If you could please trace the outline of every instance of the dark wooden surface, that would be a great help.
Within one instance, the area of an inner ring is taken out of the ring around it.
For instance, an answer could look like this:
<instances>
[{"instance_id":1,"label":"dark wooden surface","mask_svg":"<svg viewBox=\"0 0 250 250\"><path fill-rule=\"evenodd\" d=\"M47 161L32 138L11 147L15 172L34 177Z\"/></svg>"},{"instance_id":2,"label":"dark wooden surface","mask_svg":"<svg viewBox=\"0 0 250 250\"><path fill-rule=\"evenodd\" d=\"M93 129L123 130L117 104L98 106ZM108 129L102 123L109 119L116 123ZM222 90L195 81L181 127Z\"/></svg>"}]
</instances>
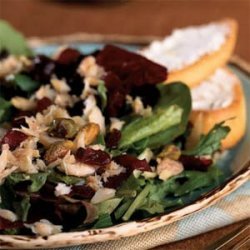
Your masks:
<instances>
[{"instance_id":1,"label":"dark wooden surface","mask_svg":"<svg viewBox=\"0 0 250 250\"><path fill-rule=\"evenodd\" d=\"M37 36L44 37L71 34L77 32L83 32L105 34L139 35L140 36L149 35L164 36L168 34L173 28L196 24L204 23L226 17L232 17L238 20L240 29L238 41L236 48L236 53L246 60L250 61L250 0L147 0L111 1L108 3L93 4L94 0L89 0L88 4L79 1L33 0L0 0L0 18L7 20L27 36ZM246 221L227 227L176 243L159 247L154 250L169 249L167 250L185 249L194 250L199 249L205 249L219 239L242 226Z\"/></svg>"},{"instance_id":2,"label":"dark wooden surface","mask_svg":"<svg viewBox=\"0 0 250 250\"><path fill-rule=\"evenodd\" d=\"M181 27L194 24L199 24L227 17L232 17L238 20L240 28L239 37L236 49L236 53L246 60L250 61L250 47L249 43L250 39L250 0L126 0L113 0L103 4L104 0L88 0L89 4L83 3L87 1L74 1L70 0L66 1L50 0L0 0L0 17L9 21L18 29L22 31L27 36L50 36L81 32L108 34L145 35L158 35L163 36L169 33L174 27ZM93 4L93 2L99 2L99 4Z\"/></svg>"}]
</instances>

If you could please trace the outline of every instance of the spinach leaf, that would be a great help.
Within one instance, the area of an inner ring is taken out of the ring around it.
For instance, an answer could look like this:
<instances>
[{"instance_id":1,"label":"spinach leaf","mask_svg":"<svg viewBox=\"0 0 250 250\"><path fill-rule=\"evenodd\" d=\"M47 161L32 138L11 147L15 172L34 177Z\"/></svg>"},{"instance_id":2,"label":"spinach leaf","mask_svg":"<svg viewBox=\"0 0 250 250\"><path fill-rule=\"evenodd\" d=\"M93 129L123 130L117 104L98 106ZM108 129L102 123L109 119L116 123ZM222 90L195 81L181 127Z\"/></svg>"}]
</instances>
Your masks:
<instances>
[{"instance_id":1,"label":"spinach leaf","mask_svg":"<svg viewBox=\"0 0 250 250\"><path fill-rule=\"evenodd\" d=\"M13 28L12 26L5 21L4 20L0 20L0 50L7 49L11 54L18 55L24 55L28 56L33 54L32 53L30 49L28 47L25 40L24 36Z\"/></svg>"},{"instance_id":2,"label":"spinach leaf","mask_svg":"<svg viewBox=\"0 0 250 250\"><path fill-rule=\"evenodd\" d=\"M102 110L104 110L107 104L107 89L104 82L103 81L99 83L97 89L98 94L101 100L101 104Z\"/></svg>"},{"instance_id":3,"label":"spinach leaf","mask_svg":"<svg viewBox=\"0 0 250 250\"><path fill-rule=\"evenodd\" d=\"M157 86L160 92L160 98L157 104L156 108L165 108L171 105L178 105L183 110L181 118L181 121L177 124L149 137L147 147L154 149L167 144L185 132L187 126L188 120L191 110L191 96L189 88L184 84L180 82L170 84L166 85L161 84Z\"/></svg>"},{"instance_id":4,"label":"spinach leaf","mask_svg":"<svg viewBox=\"0 0 250 250\"><path fill-rule=\"evenodd\" d=\"M11 107L12 106L10 102L5 100L4 98L0 97L0 123L6 120L6 117L10 111Z\"/></svg>"},{"instance_id":5,"label":"spinach leaf","mask_svg":"<svg viewBox=\"0 0 250 250\"><path fill-rule=\"evenodd\" d=\"M99 228L103 228L108 227L113 225L113 223L110 215L106 213L107 214L101 214L96 222L92 228L95 229Z\"/></svg>"},{"instance_id":6,"label":"spinach leaf","mask_svg":"<svg viewBox=\"0 0 250 250\"><path fill-rule=\"evenodd\" d=\"M31 192L36 192L40 190L45 183L47 179L47 177L49 173L39 173L31 174L17 173L13 173L7 177L7 181L12 185L14 185L20 182L29 181L32 183L28 186L28 191Z\"/></svg>"},{"instance_id":7,"label":"spinach leaf","mask_svg":"<svg viewBox=\"0 0 250 250\"><path fill-rule=\"evenodd\" d=\"M151 116L147 117L142 117L137 119L124 127L122 131L122 136L119 145L120 148L124 148L128 147L132 144L153 135L165 130L173 126L178 124L181 120L182 113L182 109L176 105L172 105L163 109L158 108Z\"/></svg>"},{"instance_id":8,"label":"spinach leaf","mask_svg":"<svg viewBox=\"0 0 250 250\"><path fill-rule=\"evenodd\" d=\"M23 74L16 74L15 77L14 81L17 86L22 90L26 92L30 92L33 91L39 87L39 83L33 80L29 77Z\"/></svg>"},{"instance_id":9,"label":"spinach leaf","mask_svg":"<svg viewBox=\"0 0 250 250\"><path fill-rule=\"evenodd\" d=\"M219 149L221 145L221 140L225 138L228 134L230 131L230 127L226 126L223 126L224 122L222 122L217 124L207 133L209 134L205 135L202 135L197 145L192 149L184 151L183 154L188 155L211 155Z\"/></svg>"}]
</instances>

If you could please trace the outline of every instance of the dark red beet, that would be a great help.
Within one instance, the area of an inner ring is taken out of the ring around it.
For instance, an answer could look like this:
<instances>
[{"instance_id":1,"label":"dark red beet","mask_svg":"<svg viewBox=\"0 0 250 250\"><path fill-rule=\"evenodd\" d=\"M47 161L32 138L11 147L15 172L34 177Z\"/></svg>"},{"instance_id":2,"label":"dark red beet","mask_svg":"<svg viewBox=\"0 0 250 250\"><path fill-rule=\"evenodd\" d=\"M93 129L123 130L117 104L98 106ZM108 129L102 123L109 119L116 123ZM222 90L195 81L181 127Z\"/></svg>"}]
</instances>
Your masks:
<instances>
[{"instance_id":1,"label":"dark red beet","mask_svg":"<svg viewBox=\"0 0 250 250\"><path fill-rule=\"evenodd\" d=\"M166 68L155 63L147 59L140 55L120 48L112 45L106 45L104 49L100 51L96 58L98 64L104 67L105 70L113 72L119 76L124 82L138 86L146 84L156 84L166 80L167 76L167 72Z\"/></svg>"},{"instance_id":2,"label":"dark red beet","mask_svg":"<svg viewBox=\"0 0 250 250\"><path fill-rule=\"evenodd\" d=\"M41 112L46 109L50 106L52 105L52 101L48 98L47 97L43 97L43 98L37 101L36 111L39 112Z\"/></svg>"},{"instance_id":3,"label":"dark red beet","mask_svg":"<svg viewBox=\"0 0 250 250\"><path fill-rule=\"evenodd\" d=\"M114 161L120 165L126 168L128 172L131 172L136 169L138 170L145 171L152 171L149 165L145 159L144 160L140 160L133 156L125 154L126 155L121 155L114 157Z\"/></svg>"},{"instance_id":4,"label":"dark red beet","mask_svg":"<svg viewBox=\"0 0 250 250\"><path fill-rule=\"evenodd\" d=\"M117 148L119 142L121 138L121 132L119 130L115 129L114 128L111 132L107 133L105 140L106 144L107 147L111 149L113 149Z\"/></svg>"},{"instance_id":5,"label":"dark red beet","mask_svg":"<svg viewBox=\"0 0 250 250\"><path fill-rule=\"evenodd\" d=\"M1 141L0 144L0 145L7 144L8 144L11 150L13 150L20 145L20 143L27 139L27 135L19 131L13 130L9 130L4 136Z\"/></svg>"},{"instance_id":6,"label":"dark red beet","mask_svg":"<svg viewBox=\"0 0 250 250\"><path fill-rule=\"evenodd\" d=\"M213 161L211 159L207 159L203 157L199 157L191 156L181 155L180 159L179 159L180 161L183 165L185 170L192 170L203 171L207 171L208 167L211 165Z\"/></svg>"},{"instance_id":7,"label":"dark red beet","mask_svg":"<svg viewBox=\"0 0 250 250\"><path fill-rule=\"evenodd\" d=\"M50 81L51 77L55 70L56 64L55 66L55 62L51 59L43 55L39 55L33 58L33 67L29 73L31 74L32 78L39 82L43 83L47 83Z\"/></svg>"},{"instance_id":8,"label":"dark red beet","mask_svg":"<svg viewBox=\"0 0 250 250\"><path fill-rule=\"evenodd\" d=\"M98 64L102 66L108 74L104 78L105 83L108 90L108 97L107 112L108 116L122 116L125 109L125 99L126 95L131 93L135 88L137 89L143 86L148 85L156 84L165 81L167 77L167 69L139 55L122 49L111 45L107 45L104 49L99 52L96 58Z\"/></svg>"},{"instance_id":9,"label":"dark red beet","mask_svg":"<svg viewBox=\"0 0 250 250\"><path fill-rule=\"evenodd\" d=\"M77 151L75 156L77 161L87 164L95 166L104 166L110 163L111 161L110 155L104 151L100 150L96 150L89 148L83 149L85 148L79 148Z\"/></svg>"},{"instance_id":10,"label":"dark red beet","mask_svg":"<svg viewBox=\"0 0 250 250\"><path fill-rule=\"evenodd\" d=\"M81 58L81 53L75 49L69 48L67 48L63 50L59 55L56 61L58 64L67 65L72 64L78 62L79 58L80 56Z\"/></svg>"},{"instance_id":11,"label":"dark red beet","mask_svg":"<svg viewBox=\"0 0 250 250\"><path fill-rule=\"evenodd\" d=\"M94 196L95 192L96 191L91 188L91 187L84 184L85 185L82 185L72 186L71 191L69 194L70 197L78 199L90 199Z\"/></svg>"}]
</instances>

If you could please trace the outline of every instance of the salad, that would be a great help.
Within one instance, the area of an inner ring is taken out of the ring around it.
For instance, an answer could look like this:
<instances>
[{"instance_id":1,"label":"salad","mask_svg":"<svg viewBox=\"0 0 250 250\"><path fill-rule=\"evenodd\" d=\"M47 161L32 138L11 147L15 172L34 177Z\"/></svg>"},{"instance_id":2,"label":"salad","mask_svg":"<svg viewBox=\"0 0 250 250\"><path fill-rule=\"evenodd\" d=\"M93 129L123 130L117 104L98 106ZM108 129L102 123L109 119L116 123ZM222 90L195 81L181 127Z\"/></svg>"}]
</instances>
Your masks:
<instances>
[{"instance_id":1,"label":"salad","mask_svg":"<svg viewBox=\"0 0 250 250\"><path fill-rule=\"evenodd\" d=\"M0 47L0 207L0 234L18 234L47 236L55 233L107 227L131 220L137 220L164 213L184 205L188 197L198 190L218 184L223 174L216 166L215 153L219 151L221 141L229 132L229 128L222 123L216 125L208 134L201 137L198 144L188 147L189 135L192 129L189 119L192 104L190 90L184 83L178 82L163 84L167 77L167 69L137 54L112 45L106 45L99 51L86 55L74 48L63 46L51 57L34 54L27 46L23 36L4 22L0 22L0 38L3 42Z\"/></svg>"}]
</instances>

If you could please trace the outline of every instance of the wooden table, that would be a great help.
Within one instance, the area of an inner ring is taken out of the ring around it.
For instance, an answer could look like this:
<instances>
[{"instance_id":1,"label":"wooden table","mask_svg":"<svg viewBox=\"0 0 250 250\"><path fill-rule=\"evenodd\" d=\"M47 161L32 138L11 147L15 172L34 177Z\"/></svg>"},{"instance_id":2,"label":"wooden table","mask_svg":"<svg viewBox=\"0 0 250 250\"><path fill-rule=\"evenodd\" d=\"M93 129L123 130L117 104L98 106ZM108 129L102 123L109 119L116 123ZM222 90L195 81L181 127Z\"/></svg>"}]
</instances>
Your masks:
<instances>
[{"instance_id":1,"label":"wooden table","mask_svg":"<svg viewBox=\"0 0 250 250\"><path fill-rule=\"evenodd\" d=\"M213 20L217 20L226 17L232 17L238 20L240 28L238 42L236 48L236 53L246 60L250 61L250 20L249 16L250 12L250 1L246 0L212 0L208 1L200 0L142 0L118 1L109 1L109 3L89 4L74 1L38 0L34 1L30 0L0 0L0 18L5 19L11 23L19 30L23 32L26 36L38 36L42 37L62 35L78 32L83 32L105 34L116 34L144 36L146 35L165 36L175 27L180 27L189 25L205 23ZM241 226L243 222L234 225L180 242L155 248L158 250L163 249L203 249L225 235L235 230Z\"/></svg>"},{"instance_id":2,"label":"wooden table","mask_svg":"<svg viewBox=\"0 0 250 250\"><path fill-rule=\"evenodd\" d=\"M99 4L85 4L81 1L35 0L0 0L0 17L9 21L18 29L22 31L27 36L50 36L81 32L108 34L151 35L163 36L169 33L174 27L180 27L195 24L199 24L227 17L232 17L238 20L240 28L239 37L236 49L236 53L246 60L250 61L250 48L249 44L250 38L250 1L248 0L159 0L114 0L107 3L103 3L104 0L88 0L88 2L99 2Z\"/></svg>"}]
</instances>

